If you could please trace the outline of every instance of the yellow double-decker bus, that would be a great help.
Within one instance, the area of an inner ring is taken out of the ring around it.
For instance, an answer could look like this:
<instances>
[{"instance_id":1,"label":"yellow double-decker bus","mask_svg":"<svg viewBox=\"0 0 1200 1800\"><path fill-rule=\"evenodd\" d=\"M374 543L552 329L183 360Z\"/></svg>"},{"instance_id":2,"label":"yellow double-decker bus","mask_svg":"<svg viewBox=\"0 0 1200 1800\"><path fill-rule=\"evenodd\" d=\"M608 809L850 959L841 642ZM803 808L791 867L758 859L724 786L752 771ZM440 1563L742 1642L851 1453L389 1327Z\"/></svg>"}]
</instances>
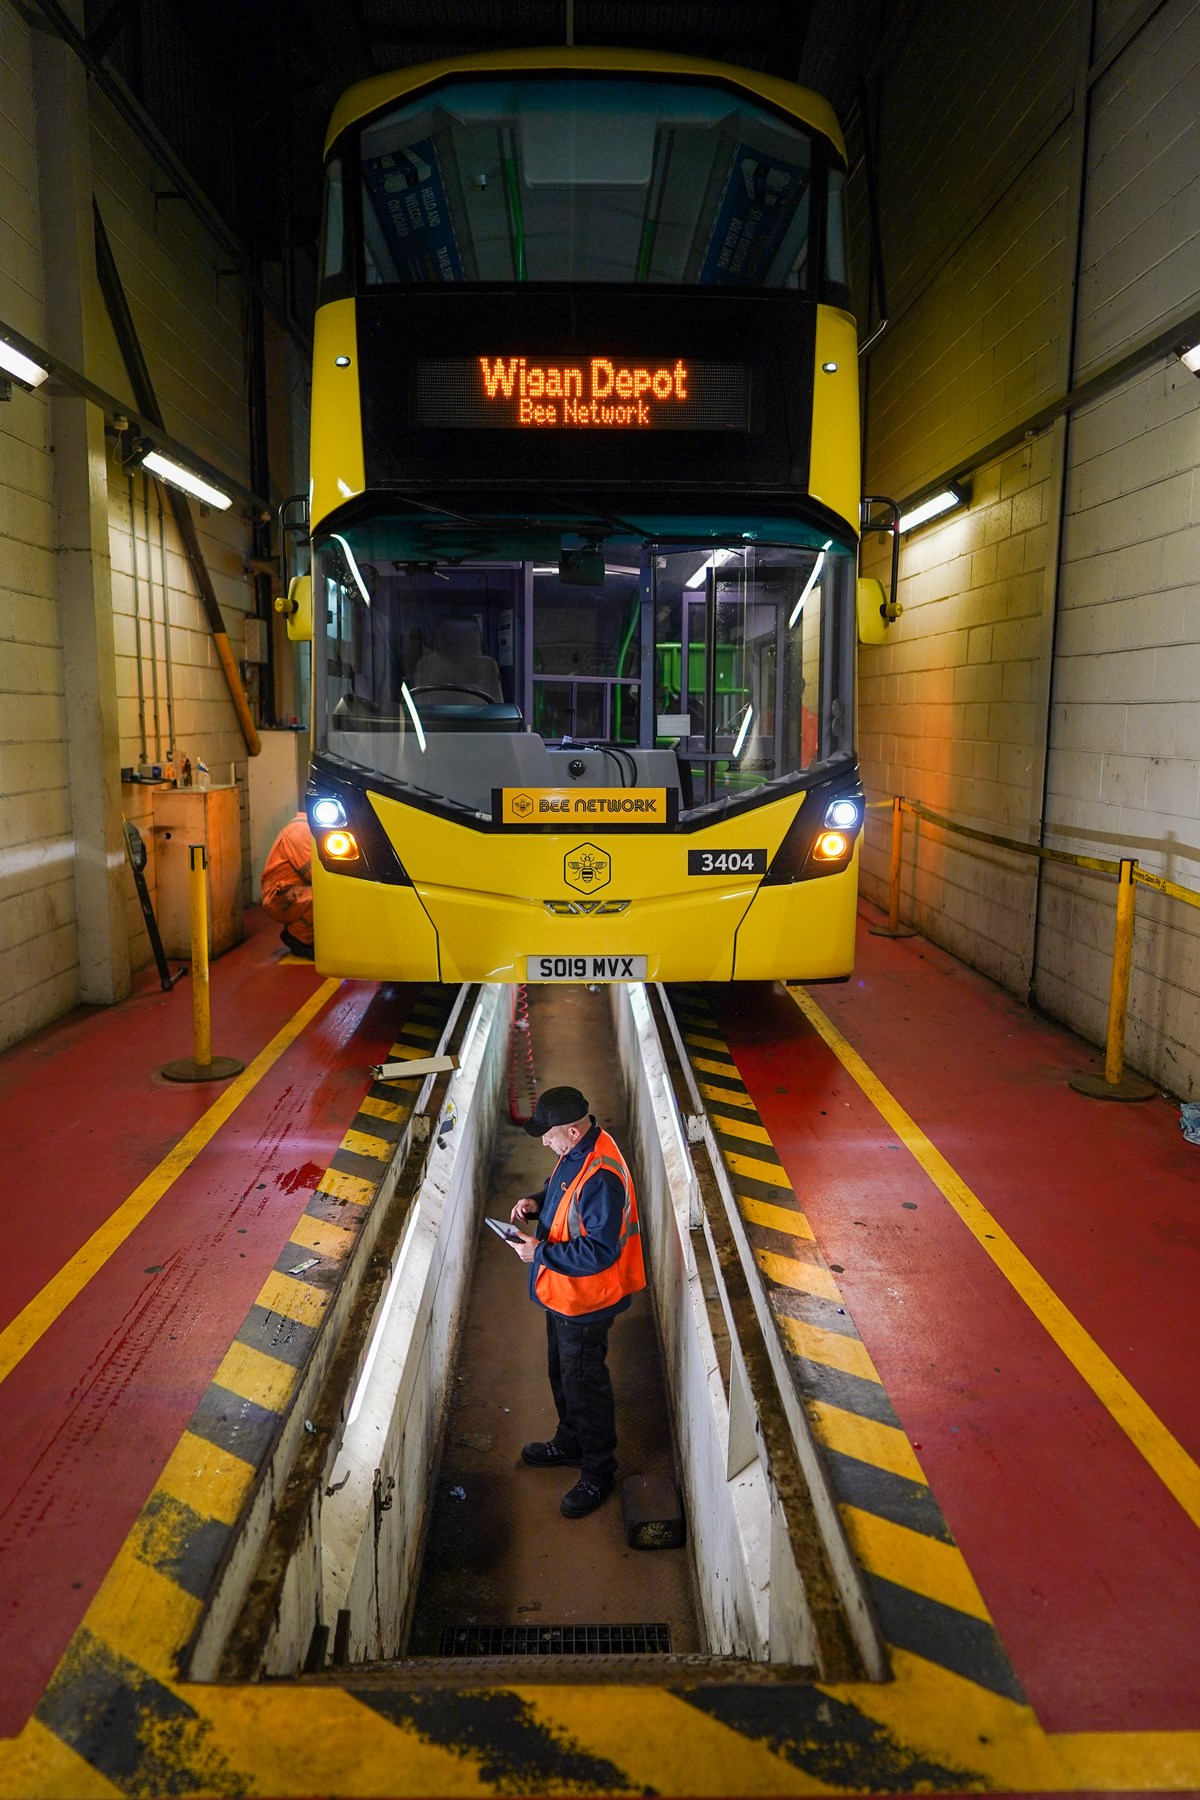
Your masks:
<instances>
[{"instance_id":1,"label":"yellow double-decker bus","mask_svg":"<svg viewBox=\"0 0 1200 1800\"><path fill-rule=\"evenodd\" d=\"M856 345L844 241L844 149L834 115L818 96L779 79L675 55L564 48L467 57L368 80L343 96L330 127L312 395L311 574L290 584L290 630L313 639L313 748L310 791L317 966L330 974L423 980L580 981L845 977L852 965L862 795L853 739L856 616L882 631L878 594L855 592L860 490Z\"/></svg>"}]
</instances>

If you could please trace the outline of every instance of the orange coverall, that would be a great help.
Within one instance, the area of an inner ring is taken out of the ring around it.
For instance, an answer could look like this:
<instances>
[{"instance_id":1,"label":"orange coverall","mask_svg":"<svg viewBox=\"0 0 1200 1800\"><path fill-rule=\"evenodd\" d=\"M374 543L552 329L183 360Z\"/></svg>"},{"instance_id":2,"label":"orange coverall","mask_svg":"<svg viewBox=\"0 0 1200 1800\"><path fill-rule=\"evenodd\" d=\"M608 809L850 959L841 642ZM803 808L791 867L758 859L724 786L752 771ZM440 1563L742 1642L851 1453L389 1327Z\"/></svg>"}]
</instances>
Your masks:
<instances>
[{"instance_id":1,"label":"orange coverall","mask_svg":"<svg viewBox=\"0 0 1200 1800\"><path fill-rule=\"evenodd\" d=\"M306 814L301 810L281 830L272 846L263 870L261 885L263 906L268 915L286 927L294 937L303 943L311 945L313 941L311 871L312 839Z\"/></svg>"}]
</instances>

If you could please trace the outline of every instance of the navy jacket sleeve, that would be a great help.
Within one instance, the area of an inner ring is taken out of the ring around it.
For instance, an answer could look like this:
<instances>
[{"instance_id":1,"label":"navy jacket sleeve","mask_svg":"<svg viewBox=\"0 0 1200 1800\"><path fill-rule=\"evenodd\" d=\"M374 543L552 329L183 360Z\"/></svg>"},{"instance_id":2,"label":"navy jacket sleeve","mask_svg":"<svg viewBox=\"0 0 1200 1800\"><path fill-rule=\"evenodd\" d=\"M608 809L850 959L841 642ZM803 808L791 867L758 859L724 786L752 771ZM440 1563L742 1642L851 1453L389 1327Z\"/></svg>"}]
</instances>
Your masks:
<instances>
[{"instance_id":1,"label":"navy jacket sleeve","mask_svg":"<svg viewBox=\"0 0 1200 1800\"><path fill-rule=\"evenodd\" d=\"M541 1264L565 1276L583 1276L597 1273L613 1265L619 1256L625 1191L618 1177L603 1167L590 1177L579 1192L582 1233L579 1239L553 1243L541 1242L534 1255L534 1274ZM552 1220L544 1220L544 1227L547 1231ZM543 1221L539 1221L539 1236L542 1236Z\"/></svg>"}]
</instances>

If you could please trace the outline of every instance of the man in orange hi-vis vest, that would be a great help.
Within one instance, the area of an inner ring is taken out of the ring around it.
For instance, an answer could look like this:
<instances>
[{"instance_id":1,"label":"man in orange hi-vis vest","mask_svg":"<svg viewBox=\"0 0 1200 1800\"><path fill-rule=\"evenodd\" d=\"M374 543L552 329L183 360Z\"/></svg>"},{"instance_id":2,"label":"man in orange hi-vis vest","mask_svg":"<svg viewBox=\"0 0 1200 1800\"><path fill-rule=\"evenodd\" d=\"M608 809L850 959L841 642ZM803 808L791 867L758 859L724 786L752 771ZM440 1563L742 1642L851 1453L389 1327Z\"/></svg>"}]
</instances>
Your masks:
<instances>
[{"instance_id":1,"label":"man in orange hi-vis vest","mask_svg":"<svg viewBox=\"0 0 1200 1800\"><path fill-rule=\"evenodd\" d=\"M560 1423L551 1441L525 1444L522 1459L537 1468L578 1467L581 1477L562 1499L559 1508L568 1519L581 1518L601 1505L612 1491L617 1466L615 1404L606 1358L610 1323L646 1284L635 1192L629 1170L613 1138L597 1124L582 1093L574 1087L554 1087L543 1093L525 1129L559 1157L541 1192L518 1200L510 1216L515 1227L536 1218L536 1236L518 1231L517 1253L529 1267L529 1296L546 1311L548 1375Z\"/></svg>"}]
</instances>

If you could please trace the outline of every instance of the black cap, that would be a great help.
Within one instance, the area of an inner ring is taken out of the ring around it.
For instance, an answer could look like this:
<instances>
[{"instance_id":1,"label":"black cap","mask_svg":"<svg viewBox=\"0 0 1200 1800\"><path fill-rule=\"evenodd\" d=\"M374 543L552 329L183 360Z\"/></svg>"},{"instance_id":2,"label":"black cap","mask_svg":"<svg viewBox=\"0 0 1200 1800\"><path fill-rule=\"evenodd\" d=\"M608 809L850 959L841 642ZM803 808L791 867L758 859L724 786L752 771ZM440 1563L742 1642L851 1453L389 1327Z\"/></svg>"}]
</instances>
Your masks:
<instances>
[{"instance_id":1,"label":"black cap","mask_svg":"<svg viewBox=\"0 0 1200 1800\"><path fill-rule=\"evenodd\" d=\"M532 1117L523 1127L530 1136L541 1137L552 1127L575 1123L589 1115L588 1101L578 1089L570 1086L558 1086L544 1091L538 1100Z\"/></svg>"}]
</instances>

